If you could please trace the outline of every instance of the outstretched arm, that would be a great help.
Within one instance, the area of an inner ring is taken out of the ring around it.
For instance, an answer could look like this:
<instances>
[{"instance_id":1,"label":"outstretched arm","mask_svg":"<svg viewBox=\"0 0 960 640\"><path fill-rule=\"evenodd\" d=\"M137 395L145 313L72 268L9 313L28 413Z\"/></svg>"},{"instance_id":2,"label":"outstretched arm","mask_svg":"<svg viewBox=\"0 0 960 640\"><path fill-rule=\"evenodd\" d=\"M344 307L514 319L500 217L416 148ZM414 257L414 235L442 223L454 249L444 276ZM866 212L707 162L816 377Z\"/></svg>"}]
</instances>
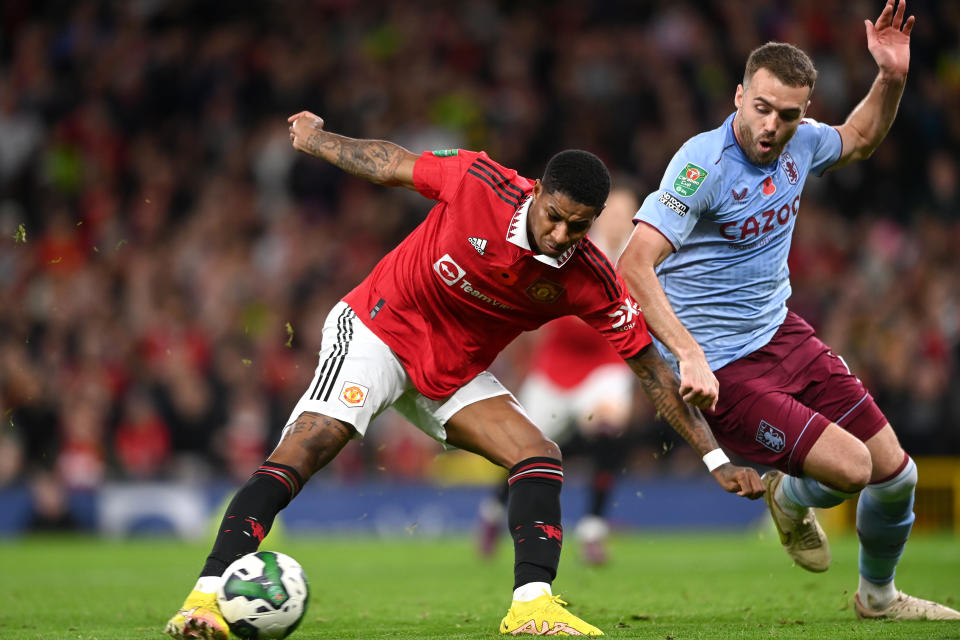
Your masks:
<instances>
[{"instance_id":1,"label":"outstretched arm","mask_svg":"<svg viewBox=\"0 0 960 640\"><path fill-rule=\"evenodd\" d=\"M914 15L904 20L906 1L900 0L894 11L897 0L888 0L875 24L865 20L868 48L879 68L877 76L867 95L853 110L843 124L837 127L842 139L842 154L834 168L852 161L869 157L885 137L895 118L906 81L910 55L909 46L910 36L915 20Z\"/></svg>"},{"instance_id":2,"label":"outstretched arm","mask_svg":"<svg viewBox=\"0 0 960 640\"><path fill-rule=\"evenodd\" d=\"M351 174L385 186L403 186L414 191L413 170L418 156L391 142L376 140L353 139L328 132L323 129L324 120L307 110L288 117L291 142L294 148L324 160Z\"/></svg>"},{"instance_id":3,"label":"outstretched arm","mask_svg":"<svg viewBox=\"0 0 960 640\"><path fill-rule=\"evenodd\" d=\"M673 371L662 358L653 345L649 345L637 355L626 361L637 376L644 390L651 399L658 413L702 456L720 448L699 410L683 402L678 391L679 382ZM751 499L756 499L764 493L764 486L757 473L753 468L736 466L726 462L712 470L715 479L726 490Z\"/></svg>"},{"instance_id":4,"label":"outstretched arm","mask_svg":"<svg viewBox=\"0 0 960 640\"><path fill-rule=\"evenodd\" d=\"M661 286L654 269L673 251L672 245L655 228L643 223L638 223L617 265L633 297L640 305L649 329L678 359L680 375L680 393L685 401L704 409L714 409L718 400L719 384L708 364L702 349L676 316Z\"/></svg>"}]
</instances>

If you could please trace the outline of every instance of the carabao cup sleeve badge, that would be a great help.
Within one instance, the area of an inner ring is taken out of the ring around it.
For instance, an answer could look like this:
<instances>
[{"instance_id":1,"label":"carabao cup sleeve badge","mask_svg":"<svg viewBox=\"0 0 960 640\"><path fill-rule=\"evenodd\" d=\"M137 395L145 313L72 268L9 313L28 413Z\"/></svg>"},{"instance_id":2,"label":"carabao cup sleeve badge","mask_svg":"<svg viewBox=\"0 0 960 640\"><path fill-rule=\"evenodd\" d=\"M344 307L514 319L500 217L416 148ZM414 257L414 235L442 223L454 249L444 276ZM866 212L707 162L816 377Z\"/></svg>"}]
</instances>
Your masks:
<instances>
[{"instance_id":1,"label":"carabao cup sleeve badge","mask_svg":"<svg viewBox=\"0 0 960 640\"><path fill-rule=\"evenodd\" d=\"M708 174L706 170L695 164L691 163L687 163L676 178L673 186L677 194L687 197L694 195L698 190Z\"/></svg>"}]
</instances>

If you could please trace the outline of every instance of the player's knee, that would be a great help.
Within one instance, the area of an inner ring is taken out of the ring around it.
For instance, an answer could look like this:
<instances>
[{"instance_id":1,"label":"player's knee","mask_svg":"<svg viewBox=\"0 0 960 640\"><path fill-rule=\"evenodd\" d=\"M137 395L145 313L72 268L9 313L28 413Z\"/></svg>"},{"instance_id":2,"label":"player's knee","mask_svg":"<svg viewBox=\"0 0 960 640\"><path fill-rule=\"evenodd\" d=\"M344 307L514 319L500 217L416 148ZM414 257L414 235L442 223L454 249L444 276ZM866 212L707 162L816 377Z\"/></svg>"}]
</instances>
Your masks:
<instances>
[{"instance_id":1,"label":"player's knee","mask_svg":"<svg viewBox=\"0 0 960 640\"><path fill-rule=\"evenodd\" d=\"M508 468L524 460L535 457L544 458L550 458L558 460L562 459L560 447L550 439L544 437L536 442L530 442L519 448L517 452L514 456L513 464L508 466Z\"/></svg>"},{"instance_id":2,"label":"player's knee","mask_svg":"<svg viewBox=\"0 0 960 640\"><path fill-rule=\"evenodd\" d=\"M529 450L537 452L526 457L547 457L557 459L561 459L561 451L559 445L549 439L545 438Z\"/></svg>"},{"instance_id":3,"label":"player's knee","mask_svg":"<svg viewBox=\"0 0 960 640\"><path fill-rule=\"evenodd\" d=\"M836 488L847 493L855 493L861 491L870 481L872 470L872 463L869 451L861 442L858 447L853 447L844 457L844 463L830 483Z\"/></svg>"},{"instance_id":4,"label":"player's knee","mask_svg":"<svg viewBox=\"0 0 960 640\"><path fill-rule=\"evenodd\" d=\"M562 455L560 447L556 443L551 440L546 440L544 444L545 454L544 452L544 457L549 457L554 458L558 460L562 460Z\"/></svg>"}]
</instances>

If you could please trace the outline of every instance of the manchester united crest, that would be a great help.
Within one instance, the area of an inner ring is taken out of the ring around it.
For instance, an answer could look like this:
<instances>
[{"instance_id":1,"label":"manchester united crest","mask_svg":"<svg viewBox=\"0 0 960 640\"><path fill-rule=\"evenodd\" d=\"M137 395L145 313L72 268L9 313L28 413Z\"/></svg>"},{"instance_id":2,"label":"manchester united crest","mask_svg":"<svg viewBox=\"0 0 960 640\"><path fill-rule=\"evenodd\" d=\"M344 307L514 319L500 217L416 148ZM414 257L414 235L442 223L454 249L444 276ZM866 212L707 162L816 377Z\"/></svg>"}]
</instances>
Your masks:
<instances>
[{"instance_id":1,"label":"manchester united crest","mask_svg":"<svg viewBox=\"0 0 960 640\"><path fill-rule=\"evenodd\" d=\"M535 302L540 303L554 303L566 289L561 285L542 278L540 278L527 287L525 291L528 297Z\"/></svg>"},{"instance_id":2,"label":"manchester united crest","mask_svg":"<svg viewBox=\"0 0 960 640\"><path fill-rule=\"evenodd\" d=\"M369 389L363 385L357 383L346 381L343 385L340 395L340 399L342 403L349 407L362 407Z\"/></svg>"}]
</instances>

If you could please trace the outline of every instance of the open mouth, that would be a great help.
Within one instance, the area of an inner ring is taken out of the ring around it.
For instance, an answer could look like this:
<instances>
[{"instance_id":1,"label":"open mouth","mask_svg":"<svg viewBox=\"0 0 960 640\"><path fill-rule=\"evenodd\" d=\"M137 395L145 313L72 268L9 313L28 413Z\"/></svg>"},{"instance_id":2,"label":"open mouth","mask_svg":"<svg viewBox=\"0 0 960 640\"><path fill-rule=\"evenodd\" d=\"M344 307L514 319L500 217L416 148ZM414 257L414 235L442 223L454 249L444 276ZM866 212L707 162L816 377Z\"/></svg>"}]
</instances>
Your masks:
<instances>
[{"instance_id":1,"label":"open mouth","mask_svg":"<svg viewBox=\"0 0 960 640\"><path fill-rule=\"evenodd\" d=\"M760 148L761 152L766 153L773 149L773 140L759 140L758 143L758 147Z\"/></svg>"}]
</instances>

